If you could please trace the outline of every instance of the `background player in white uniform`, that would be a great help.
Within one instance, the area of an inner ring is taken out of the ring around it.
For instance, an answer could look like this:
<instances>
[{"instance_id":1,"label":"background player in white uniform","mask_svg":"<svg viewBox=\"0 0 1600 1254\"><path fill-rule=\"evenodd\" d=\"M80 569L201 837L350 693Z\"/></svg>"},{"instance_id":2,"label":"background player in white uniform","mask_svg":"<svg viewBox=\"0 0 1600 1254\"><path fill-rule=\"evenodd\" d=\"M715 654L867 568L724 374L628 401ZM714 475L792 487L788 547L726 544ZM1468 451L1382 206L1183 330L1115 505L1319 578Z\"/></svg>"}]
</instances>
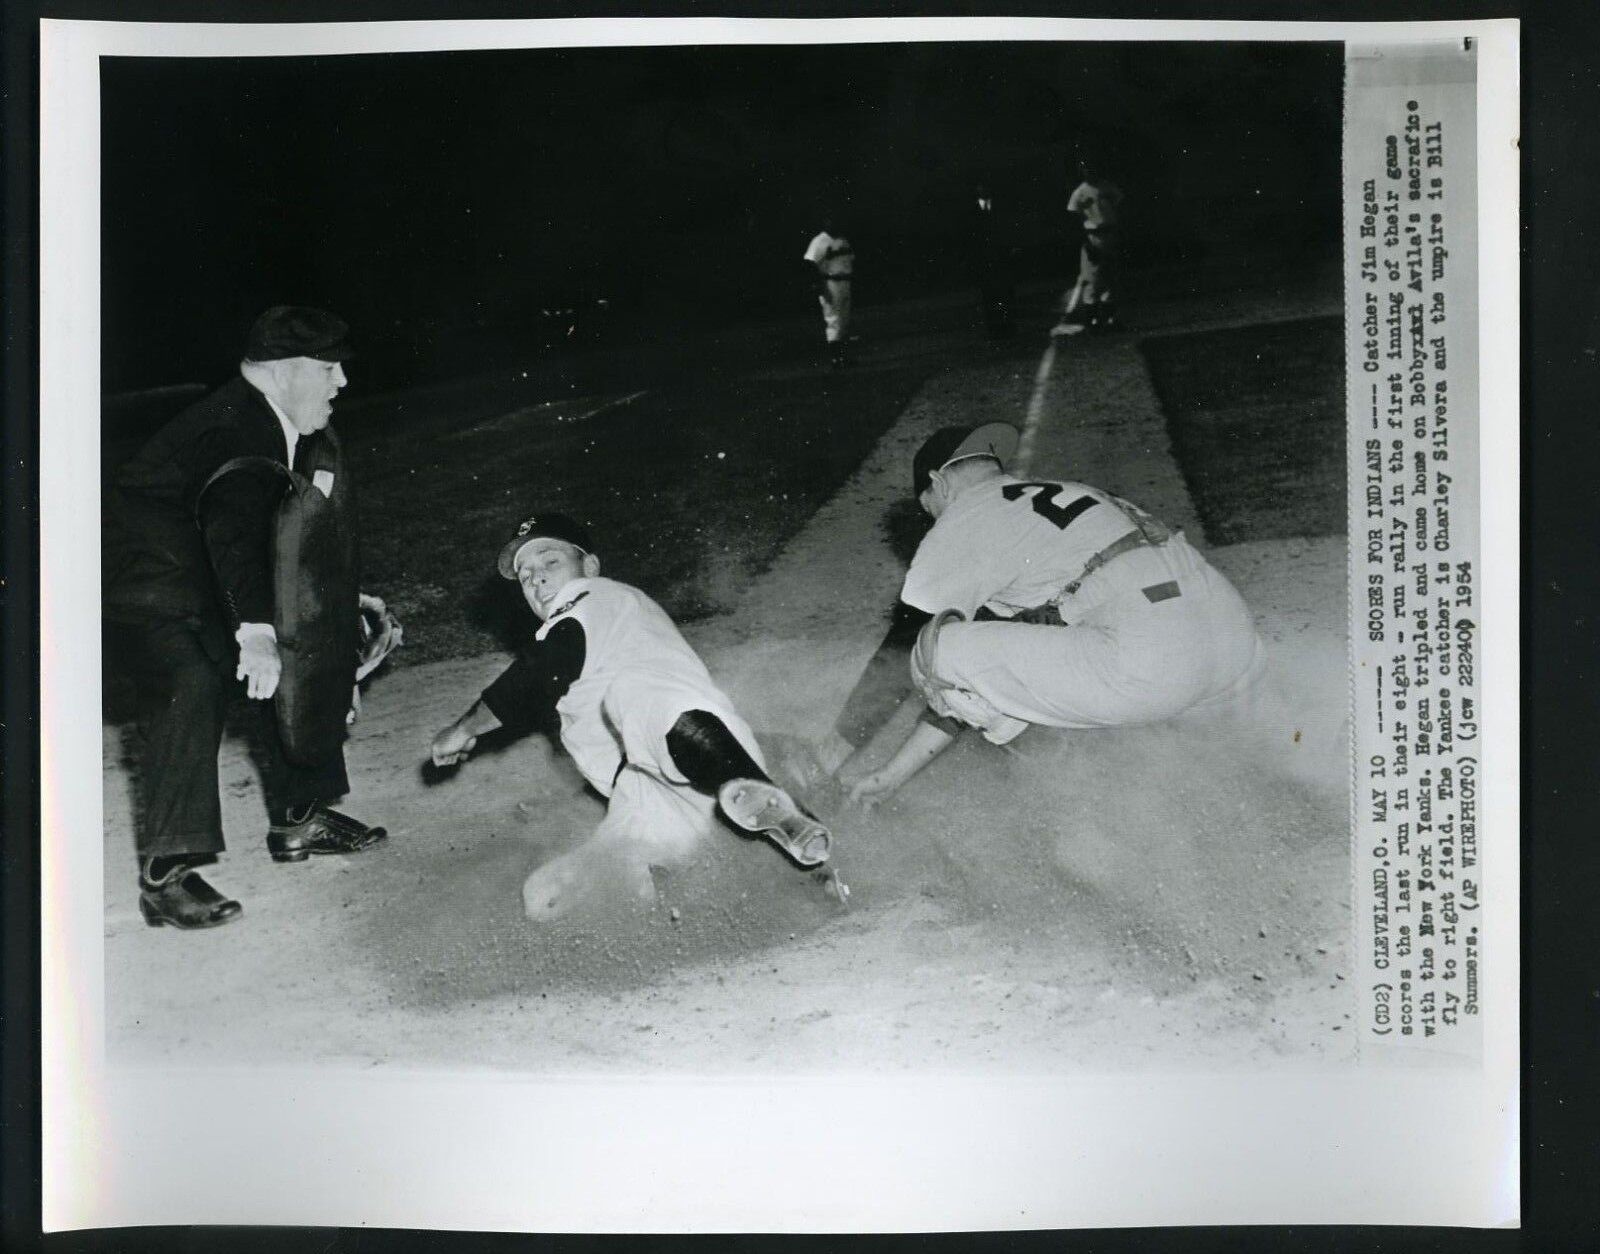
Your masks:
<instances>
[{"instance_id":1,"label":"background player in white uniform","mask_svg":"<svg viewBox=\"0 0 1600 1254\"><path fill-rule=\"evenodd\" d=\"M602 577L586 530L565 515L549 513L526 519L501 550L497 567L504 577L518 581L529 606L542 621L533 646L498 678L461 717L437 734L432 745L432 760L440 766L458 764L470 754L480 734L502 727L520 733L559 717L561 741L591 785L609 801L607 814L590 842L536 869L524 886L524 905L531 918L555 918L595 893L618 886L646 898L654 891L648 867L681 857L713 831L716 805L743 830L763 833L802 866L819 866L830 853L830 833L768 778L755 736L661 607L635 587Z\"/></svg>"},{"instance_id":2,"label":"background player in white uniform","mask_svg":"<svg viewBox=\"0 0 1600 1254\"><path fill-rule=\"evenodd\" d=\"M1120 250L1119 220L1123 194L1119 187L1102 177L1089 159L1079 161L1080 183L1069 196L1068 211L1080 218L1083 231L1078 278L1063 300L1063 319L1054 329L1052 334L1074 334L1089 329L1112 330L1116 322L1113 287Z\"/></svg>"},{"instance_id":3,"label":"background player in white uniform","mask_svg":"<svg viewBox=\"0 0 1600 1254\"><path fill-rule=\"evenodd\" d=\"M1232 697L1254 680L1265 660L1250 614L1238 592L1183 539L1126 501L1075 482L1018 480L1002 470L1018 443L1018 431L1007 424L944 428L928 439L913 461L915 494L936 523L917 549L901 591L904 603L931 616L912 651L913 703L928 707L906 736L903 719L892 719L840 768L839 779L855 800L871 802L888 795L950 744L962 725L975 726L993 743L1005 744L1032 723L1062 728L1108 727L1155 721ZM873 771L869 764L903 736L887 764Z\"/></svg>"},{"instance_id":4,"label":"background player in white uniform","mask_svg":"<svg viewBox=\"0 0 1600 1254\"><path fill-rule=\"evenodd\" d=\"M818 298L824 319L825 339L831 354L831 364L837 367L845 364L852 310L852 295L854 251L849 241L836 233L838 228L834 216L829 215L823 229L811 240L804 254L804 260L814 266L822 285Z\"/></svg>"}]
</instances>

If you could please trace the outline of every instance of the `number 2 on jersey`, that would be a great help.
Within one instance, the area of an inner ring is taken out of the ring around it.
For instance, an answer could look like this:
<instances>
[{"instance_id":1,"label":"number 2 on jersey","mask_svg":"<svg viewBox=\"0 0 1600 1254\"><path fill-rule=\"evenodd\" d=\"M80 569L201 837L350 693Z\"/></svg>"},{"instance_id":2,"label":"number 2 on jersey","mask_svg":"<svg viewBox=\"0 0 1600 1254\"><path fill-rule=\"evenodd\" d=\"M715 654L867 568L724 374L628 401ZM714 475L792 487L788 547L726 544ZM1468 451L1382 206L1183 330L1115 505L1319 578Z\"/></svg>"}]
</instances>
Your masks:
<instances>
[{"instance_id":1,"label":"number 2 on jersey","mask_svg":"<svg viewBox=\"0 0 1600 1254\"><path fill-rule=\"evenodd\" d=\"M1035 512L1060 529L1064 529L1076 518L1098 502L1094 497L1087 495L1079 497L1064 507L1055 503L1062 489L1061 484L1042 482L1023 482L1004 485L1002 494L1008 501L1016 501L1031 488L1037 490L1031 498L1031 507Z\"/></svg>"}]
</instances>

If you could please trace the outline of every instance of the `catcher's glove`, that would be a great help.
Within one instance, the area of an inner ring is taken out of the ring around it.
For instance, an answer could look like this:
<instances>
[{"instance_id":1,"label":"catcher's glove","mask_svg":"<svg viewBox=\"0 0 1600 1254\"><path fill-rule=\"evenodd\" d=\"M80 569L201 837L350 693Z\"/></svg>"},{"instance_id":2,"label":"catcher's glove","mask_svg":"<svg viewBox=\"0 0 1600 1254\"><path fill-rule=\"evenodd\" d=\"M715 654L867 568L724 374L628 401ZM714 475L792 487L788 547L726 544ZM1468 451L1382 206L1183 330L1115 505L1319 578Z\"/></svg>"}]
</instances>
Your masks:
<instances>
[{"instance_id":1,"label":"catcher's glove","mask_svg":"<svg viewBox=\"0 0 1600 1254\"><path fill-rule=\"evenodd\" d=\"M362 594L360 606L360 640L356 678L358 682L370 675L403 640L403 628L399 621L380 599Z\"/></svg>"}]
</instances>

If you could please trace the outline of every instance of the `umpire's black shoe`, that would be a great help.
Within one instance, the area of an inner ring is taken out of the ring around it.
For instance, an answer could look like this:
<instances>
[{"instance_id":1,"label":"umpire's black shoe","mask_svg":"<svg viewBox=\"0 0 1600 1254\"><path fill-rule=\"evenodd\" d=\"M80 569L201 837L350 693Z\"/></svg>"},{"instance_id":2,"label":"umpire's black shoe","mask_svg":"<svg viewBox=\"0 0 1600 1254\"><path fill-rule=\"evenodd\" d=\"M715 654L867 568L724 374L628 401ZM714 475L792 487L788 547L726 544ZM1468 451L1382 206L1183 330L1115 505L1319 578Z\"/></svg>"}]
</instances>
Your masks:
<instances>
[{"instance_id":1,"label":"umpire's black shoe","mask_svg":"<svg viewBox=\"0 0 1600 1254\"><path fill-rule=\"evenodd\" d=\"M267 839L269 853L275 862L301 862L314 855L357 853L386 840L387 830L380 826L370 826L325 806L315 805L305 818L296 820L291 813L284 823L275 823L270 827Z\"/></svg>"},{"instance_id":2,"label":"umpire's black shoe","mask_svg":"<svg viewBox=\"0 0 1600 1254\"><path fill-rule=\"evenodd\" d=\"M229 922L241 915L242 907L238 901L227 898L214 888L192 867L180 864L158 878L152 878L142 871L140 878L140 911L148 926L157 927L167 925L183 929L210 928Z\"/></svg>"}]
</instances>

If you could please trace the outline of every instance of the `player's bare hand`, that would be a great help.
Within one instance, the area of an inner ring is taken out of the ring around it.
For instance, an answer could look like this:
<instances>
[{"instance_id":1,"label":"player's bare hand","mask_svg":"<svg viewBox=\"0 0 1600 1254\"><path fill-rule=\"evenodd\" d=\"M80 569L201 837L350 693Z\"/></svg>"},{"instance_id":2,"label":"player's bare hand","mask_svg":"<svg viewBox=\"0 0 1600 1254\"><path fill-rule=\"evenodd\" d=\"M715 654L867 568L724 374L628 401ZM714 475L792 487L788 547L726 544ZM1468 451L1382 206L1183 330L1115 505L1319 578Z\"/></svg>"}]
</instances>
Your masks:
<instances>
[{"instance_id":1,"label":"player's bare hand","mask_svg":"<svg viewBox=\"0 0 1600 1254\"><path fill-rule=\"evenodd\" d=\"M880 772L872 772L849 785L847 794L849 802L871 810L894 793L897 786Z\"/></svg>"},{"instance_id":2,"label":"player's bare hand","mask_svg":"<svg viewBox=\"0 0 1600 1254\"><path fill-rule=\"evenodd\" d=\"M434 764L441 767L455 765L465 761L470 755L477 742L477 738L466 733L455 723L434 736L431 748L431 757Z\"/></svg>"},{"instance_id":3,"label":"player's bare hand","mask_svg":"<svg viewBox=\"0 0 1600 1254\"><path fill-rule=\"evenodd\" d=\"M281 661L274 638L268 634L250 633L240 641L240 655L235 677L246 682L247 696L253 699L269 699L274 695L281 675Z\"/></svg>"}]
</instances>

